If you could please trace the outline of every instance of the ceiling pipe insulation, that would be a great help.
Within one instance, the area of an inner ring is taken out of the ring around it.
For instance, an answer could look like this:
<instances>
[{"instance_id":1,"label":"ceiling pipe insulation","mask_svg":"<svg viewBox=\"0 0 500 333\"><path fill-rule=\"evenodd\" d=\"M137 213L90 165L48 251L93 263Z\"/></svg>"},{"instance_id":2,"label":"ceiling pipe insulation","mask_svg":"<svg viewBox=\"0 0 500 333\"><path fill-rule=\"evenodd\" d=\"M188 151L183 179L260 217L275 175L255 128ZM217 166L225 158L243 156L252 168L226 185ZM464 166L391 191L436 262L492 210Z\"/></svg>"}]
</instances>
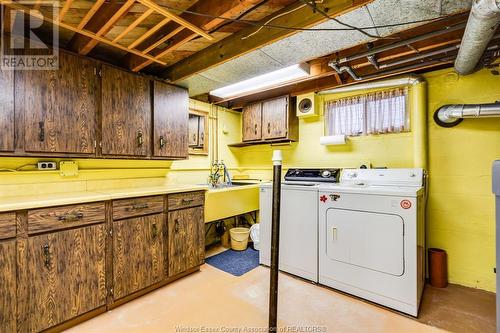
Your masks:
<instances>
[{"instance_id":1,"label":"ceiling pipe insulation","mask_svg":"<svg viewBox=\"0 0 500 333\"><path fill-rule=\"evenodd\" d=\"M464 33L458 55L455 61L455 69L458 74L462 75L466 75L475 71L480 60L495 32L500 22L500 0L474 0L472 7Z\"/></svg>"},{"instance_id":2,"label":"ceiling pipe insulation","mask_svg":"<svg viewBox=\"0 0 500 333\"><path fill-rule=\"evenodd\" d=\"M480 104L444 105L434 113L434 119L437 124L443 127L452 127L458 125L463 119L472 118L483 118L500 117L500 102L495 102L497 103Z\"/></svg>"}]
</instances>

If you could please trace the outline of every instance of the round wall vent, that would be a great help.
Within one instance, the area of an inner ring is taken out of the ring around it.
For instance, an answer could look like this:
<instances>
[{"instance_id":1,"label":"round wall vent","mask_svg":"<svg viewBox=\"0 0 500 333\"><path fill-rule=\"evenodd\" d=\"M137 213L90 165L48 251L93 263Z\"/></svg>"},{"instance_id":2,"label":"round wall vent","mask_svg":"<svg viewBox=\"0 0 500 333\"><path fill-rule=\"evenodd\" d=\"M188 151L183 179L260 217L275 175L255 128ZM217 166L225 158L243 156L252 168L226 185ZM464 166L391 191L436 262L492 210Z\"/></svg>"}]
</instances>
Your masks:
<instances>
[{"instance_id":1,"label":"round wall vent","mask_svg":"<svg viewBox=\"0 0 500 333\"><path fill-rule=\"evenodd\" d=\"M313 104L311 99L309 98L305 98L301 100L299 104L299 111L302 113L309 113L312 109Z\"/></svg>"}]
</instances>

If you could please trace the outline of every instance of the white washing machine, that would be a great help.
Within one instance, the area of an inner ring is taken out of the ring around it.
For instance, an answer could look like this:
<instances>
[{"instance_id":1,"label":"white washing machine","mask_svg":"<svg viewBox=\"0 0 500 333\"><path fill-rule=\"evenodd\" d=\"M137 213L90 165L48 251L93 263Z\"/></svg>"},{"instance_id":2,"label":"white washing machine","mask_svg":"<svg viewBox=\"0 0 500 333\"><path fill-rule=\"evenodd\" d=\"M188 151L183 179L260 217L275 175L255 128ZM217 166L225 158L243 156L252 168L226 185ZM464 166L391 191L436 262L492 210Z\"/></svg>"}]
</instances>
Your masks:
<instances>
[{"instance_id":1,"label":"white washing machine","mask_svg":"<svg viewBox=\"0 0 500 333\"><path fill-rule=\"evenodd\" d=\"M417 315L425 280L425 236L424 173L422 169L345 169L338 184L319 185L319 283L374 302L417 317Z\"/></svg>"},{"instance_id":2,"label":"white washing machine","mask_svg":"<svg viewBox=\"0 0 500 333\"><path fill-rule=\"evenodd\" d=\"M281 206L279 260L279 268L283 271L317 283L318 281L318 183L323 182L336 182L340 173L340 169L289 169L281 188ZM260 185L260 248L259 259L261 264L270 266L271 244L272 198L272 183Z\"/></svg>"}]
</instances>

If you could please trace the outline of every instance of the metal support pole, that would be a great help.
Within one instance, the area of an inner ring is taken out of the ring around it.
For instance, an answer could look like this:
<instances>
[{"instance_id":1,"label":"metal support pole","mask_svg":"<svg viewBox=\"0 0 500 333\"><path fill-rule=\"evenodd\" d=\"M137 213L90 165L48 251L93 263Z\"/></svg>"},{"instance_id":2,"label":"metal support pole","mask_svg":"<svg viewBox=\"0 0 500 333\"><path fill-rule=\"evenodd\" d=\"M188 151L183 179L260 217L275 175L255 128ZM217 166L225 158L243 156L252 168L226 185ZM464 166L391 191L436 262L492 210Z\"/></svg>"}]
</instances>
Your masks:
<instances>
[{"instance_id":1,"label":"metal support pole","mask_svg":"<svg viewBox=\"0 0 500 333\"><path fill-rule=\"evenodd\" d=\"M279 241L280 219L281 179L282 157L280 149L273 152L273 191L272 214L271 254L270 292L269 311L269 325L268 332L277 332L277 318L278 296L278 284L279 262Z\"/></svg>"}]
</instances>

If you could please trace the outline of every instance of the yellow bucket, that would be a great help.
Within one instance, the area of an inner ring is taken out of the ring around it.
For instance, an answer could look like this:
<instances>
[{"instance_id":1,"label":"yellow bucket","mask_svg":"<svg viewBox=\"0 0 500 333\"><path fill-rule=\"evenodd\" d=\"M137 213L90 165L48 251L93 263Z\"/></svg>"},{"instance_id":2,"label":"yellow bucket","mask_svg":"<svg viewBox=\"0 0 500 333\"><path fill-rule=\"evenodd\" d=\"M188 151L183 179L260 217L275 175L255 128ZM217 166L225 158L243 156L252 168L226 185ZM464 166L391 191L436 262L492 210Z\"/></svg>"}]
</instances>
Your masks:
<instances>
[{"instance_id":1,"label":"yellow bucket","mask_svg":"<svg viewBox=\"0 0 500 333\"><path fill-rule=\"evenodd\" d=\"M234 228L230 229L231 243L231 247L233 250L240 251L246 250L248 244L248 240L250 232L250 228L236 227L238 228Z\"/></svg>"}]
</instances>

